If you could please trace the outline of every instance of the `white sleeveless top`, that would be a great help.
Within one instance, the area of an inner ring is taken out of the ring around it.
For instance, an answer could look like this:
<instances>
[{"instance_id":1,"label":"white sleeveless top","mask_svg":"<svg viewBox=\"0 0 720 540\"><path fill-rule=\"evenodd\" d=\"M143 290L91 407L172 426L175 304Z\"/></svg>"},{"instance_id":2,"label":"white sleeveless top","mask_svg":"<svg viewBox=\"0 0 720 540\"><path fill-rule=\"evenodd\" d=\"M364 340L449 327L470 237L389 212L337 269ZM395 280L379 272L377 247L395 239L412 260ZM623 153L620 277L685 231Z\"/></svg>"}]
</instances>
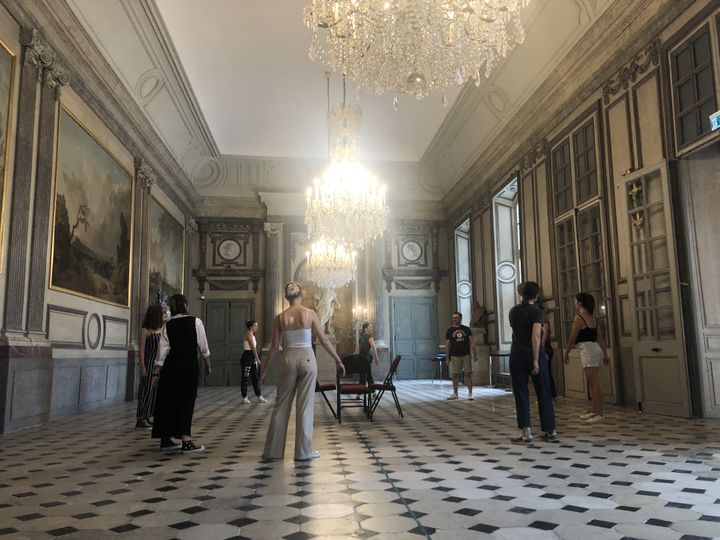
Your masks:
<instances>
[{"instance_id":1,"label":"white sleeveless top","mask_svg":"<svg viewBox=\"0 0 720 540\"><path fill-rule=\"evenodd\" d=\"M252 349L249 344L247 339L245 339L243 343L244 345L244 351L251 351ZM253 333L252 338L253 346L256 347L256 338L254 334Z\"/></svg>"},{"instance_id":2,"label":"white sleeveless top","mask_svg":"<svg viewBox=\"0 0 720 540\"><path fill-rule=\"evenodd\" d=\"M283 349L291 349L308 348L312 347L312 328L305 328L289 330L283 328ZM282 317L281 319L281 326L282 324ZM305 324L307 324L307 320Z\"/></svg>"}]
</instances>

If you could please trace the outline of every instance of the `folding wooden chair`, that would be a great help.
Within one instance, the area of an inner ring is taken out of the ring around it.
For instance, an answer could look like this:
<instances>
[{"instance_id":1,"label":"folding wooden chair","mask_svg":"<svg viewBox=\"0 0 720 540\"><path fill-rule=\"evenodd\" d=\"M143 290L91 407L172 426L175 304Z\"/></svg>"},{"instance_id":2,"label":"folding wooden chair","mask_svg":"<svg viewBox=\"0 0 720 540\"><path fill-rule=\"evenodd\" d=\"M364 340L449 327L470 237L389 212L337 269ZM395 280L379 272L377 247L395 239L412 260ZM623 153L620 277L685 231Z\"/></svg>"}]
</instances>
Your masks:
<instances>
[{"instance_id":1,"label":"folding wooden chair","mask_svg":"<svg viewBox=\"0 0 720 540\"><path fill-rule=\"evenodd\" d=\"M401 418L405 418L404 417L397 395L396 388L393 381L398 366L401 359L401 355L397 355L392 362L388 373L385 379L382 383L375 383L370 386L370 391L374 391L377 392L368 410L368 416L371 421L373 420L373 415L384 393L387 391L391 392L397 410Z\"/></svg>"},{"instance_id":2,"label":"folding wooden chair","mask_svg":"<svg viewBox=\"0 0 720 540\"><path fill-rule=\"evenodd\" d=\"M337 419L337 414L331 403L328 398L325 392L330 391L336 390L337 387L335 383L319 383L317 380L315 390L316 393L320 392L322 396L334 417Z\"/></svg>"},{"instance_id":3,"label":"folding wooden chair","mask_svg":"<svg viewBox=\"0 0 720 540\"><path fill-rule=\"evenodd\" d=\"M367 360L356 355L351 355L341 358L342 362L345 367L345 378L353 377L353 382L342 382L339 371L336 375L337 391L337 400L336 409L338 422L342 422L341 412L343 408L356 407L362 407L365 415L368 416L370 405L370 390L367 382L362 383L355 381L356 377L365 374L365 380L367 381L367 375L370 371L370 365ZM346 396L353 396L358 395L362 396L362 402Z\"/></svg>"}]
</instances>

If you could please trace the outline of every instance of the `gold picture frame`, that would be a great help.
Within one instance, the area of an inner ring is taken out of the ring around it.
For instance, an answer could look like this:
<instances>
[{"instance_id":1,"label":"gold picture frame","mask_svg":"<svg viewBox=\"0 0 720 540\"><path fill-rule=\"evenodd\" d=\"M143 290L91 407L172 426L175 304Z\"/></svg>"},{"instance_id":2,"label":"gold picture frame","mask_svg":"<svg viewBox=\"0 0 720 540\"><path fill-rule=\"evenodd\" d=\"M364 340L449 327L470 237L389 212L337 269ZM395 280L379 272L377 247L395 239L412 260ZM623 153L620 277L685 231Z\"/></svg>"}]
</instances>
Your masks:
<instances>
[{"instance_id":1,"label":"gold picture frame","mask_svg":"<svg viewBox=\"0 0 720 540\"><path fill-rule=\"evenodd\" d=\"M52 242L49 288L70 294L112 305L129 307L131 292L135 185L134 176L120 161L74 114L61 104L57 119Z\"/></svg>"},{"instance_id":2,"label":"gold picture frame","mask_svg":"<svg viewBox=\"0 0 720 540\"><path fill-rule=\"evenodd\" d=\"M0 38L0 131L0 168L0 215L0 269L2 268L4 252L4 241L6 217L6 208L7 204L6 197L9 182L8 171L10 161L9 140L12 113L14 104L14 90L17 55ZM6 100L7 104L2 103ZM5 118L1 117L4 113Z\"/></svg>"}]
</instances>

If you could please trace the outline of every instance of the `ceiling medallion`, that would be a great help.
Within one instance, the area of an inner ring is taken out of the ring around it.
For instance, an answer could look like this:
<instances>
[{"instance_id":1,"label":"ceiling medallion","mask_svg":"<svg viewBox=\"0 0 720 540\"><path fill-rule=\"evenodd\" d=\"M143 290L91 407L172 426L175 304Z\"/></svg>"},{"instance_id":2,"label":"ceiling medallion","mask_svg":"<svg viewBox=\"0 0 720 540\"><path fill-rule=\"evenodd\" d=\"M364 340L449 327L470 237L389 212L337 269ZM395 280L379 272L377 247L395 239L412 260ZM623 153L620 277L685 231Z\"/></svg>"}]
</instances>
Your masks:
<instances>
[{"instance_id":1,"label":"ceiling medallion","mask_svg":"<svg viewBox=\"0 0 720 540\"><path fill-rule=\"evenodd\" d=\"M336 72L377 93L408 94L420 99L439 89L454 85L459 86L472 77L479 86L482 74L487 78L492 70L516 45L524 41L524 33L520 18L521 9L530 4L529 0L311 0L304 9L304 22L311 32L309 56L313 61L318 59Z\"/></svg>"}]
</instances>

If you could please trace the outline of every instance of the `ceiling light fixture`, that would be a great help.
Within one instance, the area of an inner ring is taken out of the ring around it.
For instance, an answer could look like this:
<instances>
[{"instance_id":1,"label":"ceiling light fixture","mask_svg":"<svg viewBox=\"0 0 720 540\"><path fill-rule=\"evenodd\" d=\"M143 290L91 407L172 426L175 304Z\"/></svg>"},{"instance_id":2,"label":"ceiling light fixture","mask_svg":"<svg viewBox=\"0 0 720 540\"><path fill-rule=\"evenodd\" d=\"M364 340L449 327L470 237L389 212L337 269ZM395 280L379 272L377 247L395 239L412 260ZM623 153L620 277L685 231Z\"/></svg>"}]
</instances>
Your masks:
<instances>
[{"instance_id":1,"label":"ceiling light fixture","mask_svg":"<svg viewBox=\"0 0 720 540\"><path fill-rule=\"evenodd\" d=\"M311 0L304 10L304 22L312 32L309 55L312 61L319 59L333 70L346 76L362 87L373 89L377 94L387 93L408 94L420 99L437 89L454 85L460 86L472 77L479 86L482 73L486 78L503 57L525 39L520 17L521 9L529 4L531 0Z\"/></svg>"}]
</instances>

